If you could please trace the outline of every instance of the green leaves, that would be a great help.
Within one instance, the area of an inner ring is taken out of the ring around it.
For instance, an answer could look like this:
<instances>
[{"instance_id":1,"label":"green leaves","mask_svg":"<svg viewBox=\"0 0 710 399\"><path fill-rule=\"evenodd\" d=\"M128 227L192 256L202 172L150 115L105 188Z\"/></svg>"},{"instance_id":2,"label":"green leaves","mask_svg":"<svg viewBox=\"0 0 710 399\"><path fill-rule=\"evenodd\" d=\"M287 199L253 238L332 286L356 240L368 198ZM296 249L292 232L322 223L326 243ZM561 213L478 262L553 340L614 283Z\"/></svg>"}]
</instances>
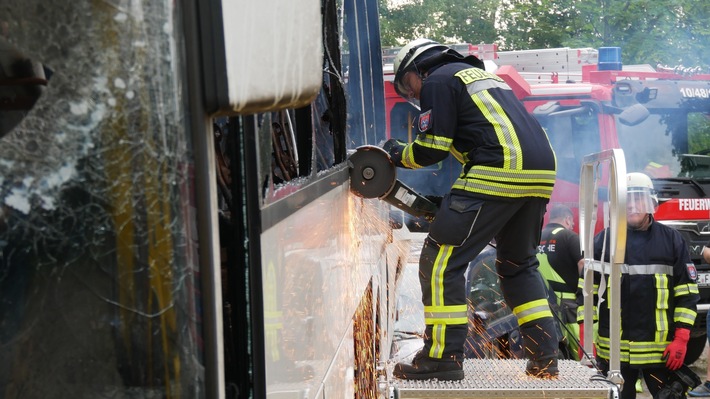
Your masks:
<instances>
[{"instance_id":1,"label":"green leaves","mask_svg":"<svg viewBox=\"0 0 710 399\"><path fill-rule=\"evenodd\" d=\"M637 0L402 0L380 0L382 46L400 46L417 37L427 37L445 43L467 42L472 43L497 43L500 50L518 50L540 48L621 46L624 64L655 64L695 66L708 66L710 59L710 2L694 0L671 0L665 1Z\"/></svg>"}]
</instances>

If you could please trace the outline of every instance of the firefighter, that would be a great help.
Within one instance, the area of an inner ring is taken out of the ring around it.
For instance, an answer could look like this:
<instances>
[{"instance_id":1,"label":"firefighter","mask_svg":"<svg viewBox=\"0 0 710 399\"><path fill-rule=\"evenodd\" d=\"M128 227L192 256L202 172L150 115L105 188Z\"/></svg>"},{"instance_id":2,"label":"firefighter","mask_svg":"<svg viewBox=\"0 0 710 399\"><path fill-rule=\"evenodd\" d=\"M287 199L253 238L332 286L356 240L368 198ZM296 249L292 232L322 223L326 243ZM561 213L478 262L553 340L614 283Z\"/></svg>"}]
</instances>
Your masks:
<instances>
[{"instance_id":1,"label":"firefighter","mask_svg":"<svg viewBox=\"0 0 710 399\"><path fill-rule=\"evenodd\" d=\"M540 272L547 281L548 286L553 292L553 311L557 311L561 325L564 357L570 359L579 360L578 350L579 330L578 332L576 294L578 282L584 263L581 253L579 235L573 231L574 223L574 216L572 211L567 205L557 204L550 211L549 223L542 230L538 256L540 264Z\"/></svg>"},{"instance_id":2,"label":"firefighter","mask_svg":"<svg viewBox=\"0 0 710 399\"><path fill-rule=\"evenodd\" d=\"M544 285L537 268L536 254L542 222L555 180L555 156L545 132L519 101L506 83L496 75L485 71L482 61L473 56L463 56L449 47L428 39L417 39L402 48L396 56L394 85L398 94L420 109L416 138L411 144L389 139L383 146L398 167L416 169L444 160L450 153L463 165L462 173L442 200L441 207L431 224L421 252L419 264L425 319L424 347L415 356L411 364L399 363L394 367L394 376L405 379L424 379L457 380L465 378L462 367L464 341L467 334L467 299L464 274L469 262L494 238L497 246L496 266L505 300L517 317L529 359L525 372L538 377L557 376L558 340Z\"/></svg>"},{"instance_id":3,"label":"firefighter","mask_svg":"<svg viewBox=\"0 0 710 399\"><path fill-rule=\"evenodd\" d=\"M639 375L640 369L651 394L655 397L668 386L683 365L691 329L696 316L696 305L699 299L695 267L690 258L686 243L678 231L655 221L653 215L658 205L658 200L651 179L643 173L628 173L627 178L627 223L625 260L622 269L620 300L621 314L620 372L625 382L620 397L627 399L637 397L634 383ZM608 373L610 350L609 332L608 285L602 295L604 299L594 313L598 319L598 331L594 340L599 368L604 374ZM609 229L605 229L594 237L594 261L590 266L594 271L594 303L597 307L602 271L606 274L604 281L609 281L609 255L606 251L610 246ZM579 321L583 322L584 307L581 288L577 296ZM584 282L580 278L579 287ZM604 263L600 262L603 254Z\"/></svg>"}]
</instances>

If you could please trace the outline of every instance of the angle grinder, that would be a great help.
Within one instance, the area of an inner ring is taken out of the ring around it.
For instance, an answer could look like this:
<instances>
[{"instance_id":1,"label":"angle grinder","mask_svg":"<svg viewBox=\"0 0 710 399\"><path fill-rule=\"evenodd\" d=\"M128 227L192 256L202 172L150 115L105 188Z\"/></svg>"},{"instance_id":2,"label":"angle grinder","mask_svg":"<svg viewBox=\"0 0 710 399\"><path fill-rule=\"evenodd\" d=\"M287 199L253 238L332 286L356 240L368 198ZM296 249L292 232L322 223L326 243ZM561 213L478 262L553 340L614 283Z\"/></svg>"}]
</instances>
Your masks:
<instances>
[{"instance_id":1,"label":"angle grinder","mask_svg":"<svg viewBox=\"0 0 710 399\"><path fill-rule=\"evenodd\" d=\"M419 217L423 217L429 220L433 219L438 209L437 205L400 181L396 177L396 167L390 158L389 154L381 148L373 145L359 146L348 159L350 170L350 188L353 193L363 198L377 198L385 201L407 213Z\"/></svg>"}]
</instances>

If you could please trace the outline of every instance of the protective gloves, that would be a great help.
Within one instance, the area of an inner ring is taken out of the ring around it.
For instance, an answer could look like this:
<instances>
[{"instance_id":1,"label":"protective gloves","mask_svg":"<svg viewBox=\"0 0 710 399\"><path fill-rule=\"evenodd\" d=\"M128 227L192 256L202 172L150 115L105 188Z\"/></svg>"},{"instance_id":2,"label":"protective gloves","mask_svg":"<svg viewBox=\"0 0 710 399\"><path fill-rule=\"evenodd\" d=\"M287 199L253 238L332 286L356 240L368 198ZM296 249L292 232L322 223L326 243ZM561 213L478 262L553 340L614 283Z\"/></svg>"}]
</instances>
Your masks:
<instances>
[{"instance_id":1,"label":"protective gloves","mask_svg":"<svg viewBox=\"0 0 710 399\"><path fill-rule=\"evenodd\" d=\"M384 143L382 147L390 156L394 158L400 155L402 148L407 144L399 140L392 138Z\"/></svg>"},{"instance_id":2,"label":"protective gloves","mask_svg":"<svg viewBox=\"0 0 710 399\"><path fill-rule=\"evenodd\" d=\"M687 350L687 345L690 335L690 330L685 328L676 328L673 341L669 344L663 353L663 358L666 359L666 367L671 370L677 370L682 366Z\"/></svg>"}]
</instances>

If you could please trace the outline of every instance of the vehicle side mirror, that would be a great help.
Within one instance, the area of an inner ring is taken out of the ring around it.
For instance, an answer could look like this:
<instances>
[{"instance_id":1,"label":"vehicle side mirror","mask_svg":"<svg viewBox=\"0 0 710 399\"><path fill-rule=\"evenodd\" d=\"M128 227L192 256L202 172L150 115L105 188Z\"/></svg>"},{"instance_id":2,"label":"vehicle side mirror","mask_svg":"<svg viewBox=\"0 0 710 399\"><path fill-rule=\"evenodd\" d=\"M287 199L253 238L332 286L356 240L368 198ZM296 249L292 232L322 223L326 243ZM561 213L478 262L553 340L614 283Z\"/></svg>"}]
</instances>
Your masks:
<instances>
[{"instance_id":1,"label":"vehicle side mirror","mask_svg":"<svg viewBox=\"0 0 710 399\"><path fill-rule=\"evenodd\" d=\"M634 104L624 109L619 115L619 121L623 124L629 126L634 126L642 122L647 119L650 113L646 107L641 104Z\"/></svg>"}]
</instances>

